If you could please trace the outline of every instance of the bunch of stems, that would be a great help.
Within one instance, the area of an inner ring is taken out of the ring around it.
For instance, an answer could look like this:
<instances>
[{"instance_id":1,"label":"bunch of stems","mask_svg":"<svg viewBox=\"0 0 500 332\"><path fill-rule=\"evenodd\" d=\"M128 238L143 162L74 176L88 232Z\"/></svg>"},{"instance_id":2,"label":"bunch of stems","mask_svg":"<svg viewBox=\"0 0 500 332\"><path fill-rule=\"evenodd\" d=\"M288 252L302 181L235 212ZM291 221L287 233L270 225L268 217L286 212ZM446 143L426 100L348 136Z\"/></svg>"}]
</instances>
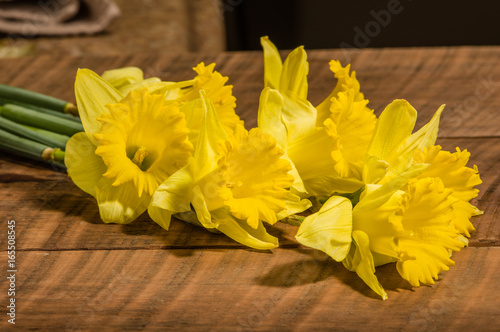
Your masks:
<instances>
[{"instance_id":1,"label":"bunch of stems","mask_svg":"<svg viewBox=\"0 0 500 332\"><path fill-rule=\"evenodd\" d=\"M67 142L71 136L83 130L76 106L71 103L49 96L12 86L0 84L0 151L11 153L24 157L54 164L64 168L64 152Z\"/></svg>"}]
</instances>

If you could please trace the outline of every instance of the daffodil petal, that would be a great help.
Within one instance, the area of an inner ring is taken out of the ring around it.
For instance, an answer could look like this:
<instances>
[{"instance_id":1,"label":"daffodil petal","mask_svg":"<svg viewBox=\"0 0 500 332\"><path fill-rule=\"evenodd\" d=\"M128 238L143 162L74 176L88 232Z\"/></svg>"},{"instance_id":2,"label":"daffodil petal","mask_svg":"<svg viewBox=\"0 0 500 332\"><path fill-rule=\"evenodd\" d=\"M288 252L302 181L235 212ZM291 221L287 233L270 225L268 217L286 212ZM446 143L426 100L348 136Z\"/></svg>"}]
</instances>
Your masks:
<instances>
[{"instance_id":1,"label":"daffodil petal","mask_svg":"<svg viewBox=\"0 0 500 332\"><path fill-rule=\"evenodd\" d=\"M321 208L318 212L306 217L300 226L296 236L297 241L304 245L323 251L337 261L342 261L349 252L352 240L351 236L352 230L352 205L348 198L337 196L332 196Z\"/></svg>"},{"instance_id":2,"label":"daffodil petal","mask_svg":"<svg viewBox=\"0 0 500 332\"><path fill-rule=\"evenodd\" d=\"M287 145L287 129L284 123L282 115L283 111L283 98L280 93L276 90L268 88L265 88L262 92L260 97L258 115L258 127L266 134L273 136L280 147L286 149Z\"/></svg>"},{"instance_id":3,"label":"daffodil petal","mask_svg":"<svg viewBox=\"0 0 500 332\"><path fill-rule=\"evenodd\" d=\"M308 194L302 179L296 167L289 157L286 151L283 157L283 158L289 161L292 168L290 172L290 173L294 178L294 182L291 188L292 189L293 189L297 192L302 196L303 195L308 196Z\"/></svg>"},{"instance_id":4,"label":"daffodil petal","mask_svg":"<svg viewBox=\"0 0 500 332\"><path fill-rule=\"evenodd\" d=\"M144 212L145 212L150 202L151 196L143 194L140 198L132 181L116 186L111 185L115 180L102 177L98 182L96 186L96 198L99 206L99 210L101 218L105 223L113 223L126 224L131 222L134 220Z\"/></svg>"},{"instance_id":5,"label":"daffodil petal","mask_svg":"<svg viewBox=\"0 0 500 332\"><path fill-rule=\"evenodd\" d=\"M149 205L147 211L148 209L148 214L153 221L155 222L164 229L168 230L170 225L172 216L172 212L158 207L157 206Z\"/></svg>"},{"instance_id":6,"label":"daffodil petal","mask_svg":"<svg viewBox=\"0 0 500 332\"><path fill-rule=\"evenodd\" d=\"M434 115L430 121L416 132L409 137L404 143L401 148L397 148L400 154L402 151L411 150L412 152L416 149L422 150L426 148L434 145L437 139L439 127L440 119L441 115L444 110L445 105L441 105Z\"/></svg>"},{"instance_id":7,"label":"daffodil petal","mask_svg":"<svg viewBox=\"0 0 500 332\"><path fill-rule=\"evenodd\" d=\"M382 160L387 160L387 158L396 147L410 136L414 127L417 115L416 110L405 100L395 100L384 109L379 118L375 127L374 133L368 149L368 154L379 157Z\"/></svg>"},{"instance_id":8,"label":"daffodil petal","mask_svg":"<svg viewBox=\"0 0 500 332\"><path fill-rule=\"evenodd\" d=\"M313 204L307 199L302 199L297 195L293 194L293 193L289 191L288 196L285 200L286 204L286 208L282 211L277 214L277 220L281 220L290 216L294 214L300 213L310 208Z\"/></svg>"},{"instance_id":9,"label":"daffodil petal","mask_svg":"<svg viewBox=\"0 0 500 332\"><path fill-rule=\"evenodd\" d=\"M190 204L190 199L194 184L194 180L190 171L189 164L172 175L157 188L152 197L151 203L148 209L150 217L162 227L168 230L170 222L171 215L176 213L189 211L191 209Z\"/></svg>"},{"instance_id":10,"label":"daffodil petal","mask_svg":"<svg viewBox=\"0 0 500 332\"><path fill-rule=\"evenodd\" d=\"M357 179L353 178L343 178L339 176L339 175L332 171L331 174L324 174L320 176L304 180L305 186L307 191L310 195L317 196L330 196L336 193L350 193L354 192L358 190L363 186L363 182Z\"/></svg>"},{"instance_id":11,"label":"daffodil petal","mask_svg":"<svg viewBox=\"0 0 500 332\"><path fill-rule=\"evenodd\" d=\"M264 59L264 86L269 87L274 89L278 89L280 84L280 79L283 66L280 55L275 45L269 40L268 36L263 36L265 37L261 37L261 44L263 49Z\"/></svg>"},{"instance_id":12,"label":"daffodil petal","mask_svg":"<svg viewBox=\"0 0 500 332\"><path fill-rule=\"evenodd\" d=\"M254 249L266 250L278 247L278 239L268 234L262 222L259 221L258 227L254 229L248 225L246 221L237 219L233 217L224 209L220 209L212 211L212 217L218 225L216 228L229 237L238 242Z\"/></svg>"},{"instance_id":13,"label":"daffodil petal","mask_svg":"<svg viewBox=\"0 0 500 332\"><path fill-rule=\"evenodd\" d=\"M109 112L105 105L113 103L117 103L125 96L110 84L89 69L79 69L76 76L75 87L75 95L80 116L85 132L92 144L97 145L98 144L94 137L94 134L100 131L101 124L97 119L103 114Z\"/></svg>"},{"instance_id":14,"label":"daffodil petal","mask_svg":"<svg viewBox=\"0 0 500 332\"><path fill-rule=\"evenodd\" d=\"M199 186L193 186L191 203L196 212L198 219L202 225L206 228L215 228L219 225L213 219L209 210L204 196Z\"/></svg>"},{"instance_id":15,"label":"daffodil petal","mask_svg":"<svg viewBox=\"0 0 500 332\"><path fill-rule=\"evenodd\" d=\"M375 292L385 300L388 298L387 294L379 282L375 274L375 266L369 243L369 237L364 232L356 230L352 232L352 237L355 243L354 252L351 259L343 261L344 265L351 271L355 271L360 278Z\"/></svg>"},{"instance_id":16,"label":"daffodil petal","mask_svg":"<svg viewBox=\"0 0 500 332\"><path fill-rule=\"evenodd\" d=\"M432 119L419 130L410 136L397 147L393 153L388 158L388 162L390 166L387 171L386 176L384 180L386 181L392 177L406 170L413 161L413 157L417 149L421 150L434 145L438 135L439 126L439 122L441 114L444 109L444 105L442 105L434 115Z\"/></svg>"},{"instance_id":17,"label":"daffodil petal","mask_svg":"<svg viewBox=\"0 0 500 332\"><path fill-rule=\"evenodd\" d=\"M130 84L142 81L144 78L143 72L140 68L136 67L126 67L110 70L105 71L101 76L103 79L119 90L123 87Z\"/></svg>"},{"instance_id":18,"label":"daffodil petal","mask_svg":"<svg viewBox=\"0 0 500 332\"><path fill-rule=\"evenodd\" d=\"M384 161L388 161L390 155L398 146L410 136L415 124L417 114L415 109L405 100L396 100L387 106L380 116L375 127L374 133L369 145L366 158L375 158ZM376 183L379 179L379 173L374 171L365 165L363 172L363 179L365 183Z\"/></svg>"},{"instance_id":19,"label":"daffodil petal","mask_svg":"<svg viewBox=\"0 0 500 332\"><path fill-rule=\"evenodd\" d=\"M398 210L400 206L399 202L401 197L404 192L400 190L391 190L392 194L388 196L383 195L390 190L378 185L369 185L368 183L361 194L359 203L353 208L353 230L360 230L367 234L370 239L370 251L396 258L398 257L398 252L396 244L394 240L397 233L401 229L401 225L392 223L389 218ZM370 200L371 205L368 209L365 200ZM383 198L379 200L375 199L379 193Z\"/></svg>"},{"instance_id":20,"label":"daffodil petal","mask_svg":"<svg viewBox=\"0 0 500 332\"><path fill-rule=\"evenodd\" d=\"M273 136L276 141L277 145L285 150L284 158L291 162L292 168L291 173L294 177L295 180L293 186L296 190L302 193L306 192L303 182L295 166L286 152L288 144L288 132L283 119L283 98L277 90L266 88L261 93L258 115L258 126L262 131L264 133Z\"/></svg>"},{"instance_id":21,"label":"daffodil petal","mask_svg":"<svg viewBox=\"0 0 500 332\"><path fill-rule=\"evenodd\" d=\"M452 220L451 225L453 227L459 232L465 236L470 237L470 232L474 231L475 229L470 220L471 217L483 214L483 212L478 209L474 206L467 202L462 200L457 200L453 205L453 209L455 213L455 218Z\"/></svg>"},{"instance_id":22,"label":"daffodil petal","mask_svg":"<svg viewBox=\"0 0 500 332\"><path fill-rule=\"evenodd\" d=\"M352 178L342 178L335 170L335 164L331 156L331 139L324 128L316 128L307 134L296 138L294 141L290 142L287 152L287 157L291 160L293 165L298 172L306 190L310 195L317 196L330 196L334 193L349 193L357 191L364 184L360 179ZM297 191L301 192L300 188L296 187Z\"/></svg>"},{"instance_id":23,"label":"daffodil petal","mask_svg":"<svg viewBox=\"0 0 500 332\"><path fill-rule=\"evenodd\" d=\"M146 88L147 91L151 94L165 94L167 89L170 87L171 83L166 82L162 82L159 78L154 77L127 85L119 89L122 94L127 95L130 91L135 90L142 88Z\"/></svg>"},{"instance_id":24,"label":"daffodil petal","mask_svg":"<svg viewBox=\"0 0 500 332\"><path fill-rule=\"evenodd\" d=\"M375 209L388 201L391 196L402 187L411 179L417 177L425 171L429 165L427 164L414 164L407 171L403 172L386 183L377 187L377 189L372 191L366 191L362 194L363 196L359 203L355 207L355 211L370 211Z\"/></svg>"},{"instance_id":25,"label":"daffodil petal","mask_svg":"<svg viewBox=\"0 0 500 332\"><path fill-rule=\"evenodd\" d=\"M365 183L369 184L373 184L378 183L383 180L387 172L390 167L390 165L387 161L379 159L379 156L370 155L366 155L363 170L363 174L362 176ZM389 178L386 179L390 180Z\"/></svg>"},{"instance_id":26,"label":"daffodil petal","mask_svg":"<svg viewBox=\"0 0 500 332\"><path fill-rule=\"evenodd\" d=\"M338 174L343 177L354 177L360 179L366 152L372 136L376 122L376 118L372 110L367 107L368 100L354 101L355 93L353 89L349 89L338 93L337 97L332 98L330 110L331 114L329 118L325 120L323 124L332 142L331 155L335 163L335 168Z\"/></svg>"},{"instance_id":27,"label":"daffodil petal","mask_svg":"<svg viewBox=\"0 0 500 332\"><path fill-rule=\"evenodd\" d=\"M282 117L287 129L289 143L297 138L312 132L315 128L316 118L316 110L308 100L304 99L298 98L286 92L281 92L283 99L283 108Z\"/></svg>"},{"instance_id":28,"label":"daffodil petal","mask_svg":"<svg viewBox=\"0 0 500 332\"><path fill-rule=\"evenodd\" d=\"M189 140L195 148L197 145L200 132L205 113L202 100L200 98L195 100L188 102L184 104L180 107L180 112L184 113L186 121L186 125L189 130Z\"/></svg>"},{"instance_id":29,"label":"daffodil petal","mask_svg":"<svg viewBox=\"0 0 500 332\"><path fill-rule=\"evenodd\" d=\"M107 167L99 156L95 155L96 146L92 144L88 137L85 133L78 133L70 138L66 145L65 156L65 164L67 167L67 171L73 182L82 190L96 198L96 185L106 171Z\"/></svg>"},{"instance_id":30,"label":"daffodil petal","mask_svg":"<svg viewBox=\"0 0 500 332\"><path fill-rule=\"evenodd\" d=\"M390 256L385 255L377 253L378 252L372 252L372 254L374 262L375 267L381 266L386 264L396 262L397 260L397 258Z\"/></svg>"},{"instance_id":31,"label":"daffodil petal","mask_svg":"<svg viewBox=\"0 0 500 332\"><path fill-rule=\"evenodd\" d=\"M456 152L452 153L447 151L442 151L440 146L433 146L421 151L417 151L415 155L415 162L424 162L430 164L429 168L420 177L438 177L443 181L444 186L453 190L453 196L464 201L468 201L476 197L479 191L473 187L482 183L478 171L477 167L472 168L466 167L471 154L466 150L461 151L458 147Z\"/></svg>"},{"instance_id":32,"label":"daffodil petal","mask_svg":"<svg viewBox=\"0 0 500 332\"><path fill-rule=\"evenodd\" d=\"M308 89L307 77L309 70L309 65L307 61L307 55L302 45L292 51L284 61L280 79L279 90L301 99L306 100Z\"/></svg>"},{"instance_id":33,"label":"daffodil petal","mask_svg":"<svg viewBox=\"0 0 500 332\"><path fill-rule=\"evenodd\" d=\"M350 63L346 67L342 67L341 63L337 60L332 60L329 64L330 69L334 74L338 81L334 89L324 101L316 107L317 111L317 120L316 124L319 126L323 125L324 121L329 117L331 113L330 110L332 102L332 98L337 97L340 92L345 91L352 89L354 92L354 101L364 101L364 95L360 91L360 85L356 77L355 70L350 73Z\"/></svg>"},{"instance_id":34,"label":"daffodil petal","mask_svg":"<svg viewBox=\"0 0 500 332\"><path fill-rule=\"evenodd\" d=\"M194 156L195 162L194 161L193 171L197 180L203 177L217 167L217 163L216 156L219 142L228 140L227 134L219 120L213 104L203 91L201 91L200 95L202 99L204 111L204 117L201 128L197 144L195 148Z\"/></svg>"}]
</instances>

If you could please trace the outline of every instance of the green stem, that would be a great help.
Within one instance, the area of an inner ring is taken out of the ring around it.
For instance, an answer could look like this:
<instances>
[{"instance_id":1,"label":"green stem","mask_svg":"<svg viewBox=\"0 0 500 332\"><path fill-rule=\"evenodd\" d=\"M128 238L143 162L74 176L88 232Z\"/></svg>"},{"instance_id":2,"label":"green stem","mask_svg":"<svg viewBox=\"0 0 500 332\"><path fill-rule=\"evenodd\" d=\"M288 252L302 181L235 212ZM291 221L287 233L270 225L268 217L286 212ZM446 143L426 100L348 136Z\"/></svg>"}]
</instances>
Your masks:
<instances>
[{"instance_id":1,"label":"green stem","mask_svg":"<svg viewBox=\"0 0 500 332\"><path fill-rule=\"evenodd\" d=\"M74 114L76 107L72 104L60 99L49 96L31 91L20 88L2 84L0 84L0 97L15 100L21 102L30 104L54 110L64 113L69 113Z\"/></svg>"},{"instance_id":2,"label":"green stem","mask_svg":"<svg viewBox=\"0 0 500 332\"><path fill-rule=\"evenodd\" d=\"M0 147L8 152L12 152L18 155L24 156L32 159L39 160L46 160L42 156L44 151L48 148L46 145L26 139L0 129Z\"/></svg>"},{"instance_id":3,"label":"green stem","mask_svg":"<svg viewBox=\"0 0 500 332\"><path fill-rule=\"evenodd\" d=\"M25 103L11 99L5 98L1 98L0 96L0 105L11 104L34 110L39 112L48 114L59 117L76 122L81 123L81 119L78 117L71 114L65 113L63 113L42 107L37 106Z\"/></svg>"},{"instance_id":4,"label":"green stem","mask_svg":"<svg viewBox=\"0 0 500 332\"><path fill-rule=\"evenodd\" d=\"M54 161L59 162L60 162L64 163L65 153L64 151L57 149L55 149L53 155L53 157Z\"/></svg>"},{"instance_id":5,"label":"green stem","mask_svg":"<svg viewBox=\"0 0 500 332\"><path fill-rule=\"evenodd\" d=\"M281 220L279 220L283 223L285 223L294 226L300 226L305 219L307 217L303 216L295 215L291 215Z\"/></svg>"},{"instance_id":6,"label":"green stem","mask_svg":"<svg viewBox=\"0 0 500 332\"><path fill-rule=\"evenodd\" d=\"M26 157L34 160L46 162L64 167L64 157L65 153L59 149L54 149L46 145L15 135L4 130L0 129L0 150L15 154L19 156Z\"/></svg>"},{"instance_id":7,"label":"green stem","mask_svg":"<svg viewBox=\"0 0 500 332\"><path fill-rule=\"evenodd\" d=\"M65 149L65 147L67 140L63 141L55 138L46 131L39 131L31 129L27 127L14 122L1 116L0 117L0 128L13 134L26 138L30 139L37 142L61 149Z\"/></svg>"},{"instance_id":8,"label":"green stem","mask_svg":"<svg viewBox=\"0 0 500 332\"><path fill-rule=\"evenodd\" d=\"M65 135L71 136L84 130L82 125L78 123L47 114L41 113L19 106L10 104L6 104L0 108L0 115L10 120L18 123L43 129Z\"/></svg>"},{"instance_id":9,"label":"green stem","mask_svg":"<svg viewBox=\"0 0 500 332\"><path fill-rule=\"evenodd\" d=\"M30 126L25 125L21 125L24 127L31 130L42 134L47 137L51 137L52 139L57 141L59 146L55 145L54 146L61 149L61 150L65 150L65 149L67 142L70 138L69 136L61 134L56 133L42 129Z\"/></svg>"}]
</instances>

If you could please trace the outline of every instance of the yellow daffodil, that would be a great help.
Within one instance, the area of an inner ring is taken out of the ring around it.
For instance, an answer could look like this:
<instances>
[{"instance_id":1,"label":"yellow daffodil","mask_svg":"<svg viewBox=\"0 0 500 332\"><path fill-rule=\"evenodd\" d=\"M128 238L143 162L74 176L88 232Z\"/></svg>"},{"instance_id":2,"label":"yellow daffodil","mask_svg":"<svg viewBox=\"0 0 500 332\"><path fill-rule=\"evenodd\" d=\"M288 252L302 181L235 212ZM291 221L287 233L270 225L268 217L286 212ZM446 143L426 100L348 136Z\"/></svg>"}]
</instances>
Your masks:
<instances>
[{"instance_id":1,"label":"yellow daffodil","mask_svg":"<svg viewBox=\"0 0 500 332\"><path fill-rule=\"evenodd\" d=\"M349 270L354 271L378 294L386 300L387 295L375 276L375 267L391 262L397 262L398 273L413 286L423 284L433 284L439 273L447 270L454 264L450 257L450 252L460 250L467 242L462 235L468 236L473 228L469 220L471 216L480 214L479 210L469 204L469 200L475 197L478 191L473 187L481 183L476 167L470 169L466 165L470 154L459 150L452 154L435 145L442 106L429 123L416 132L412 134L417 112L405 100L396 100L388 106L380 116L367 150L363 170L363 180L366 184L360 198L352 201L345 197L332 196L318 212L306 218L299 228L296 238L302 244L324 251L337 261L342 261Z\"/></svg>"},{"instance_id":2,"label":"yellow daffodil","mask_svg":"<svg viewBox=\"0 0 500 332\"><path fill-rule=\"evenodd\" d=\"M110 70L104 72L102 78L118 90L124 95L135 89L146 88L150 94L164 94L166 99L178 102L181 107L181 112L185 113L186 117L187 125L190 130L190 140L195 145L203 117L203 108L199 100L199 91L204 90L208 98L212 100L218 116L226 131L231 132L239 124L243 123L235 112L236 103L236 99L232 94L232 85L225 85L229 78L223 76L215 70L215 64L213 63L207 66L202 62L192 69L198 74L192 79L178 82L162 81L156 77L144 79L143 71L139 68L135 67L128 67Z\"/></svg>"},{"instance_id":3,"label":"yellow daffodil","mask_svg":"<svg viewBox=\"0 0 500 332\"><path fill-rule=\"evenodd\" d=\"M288 144L288 155L293 162L309 193L318 196L329 196L336 192L341 193L353 192L362 187L362 172L364 165L364 157L374 129L376 121L373 111L366 107L367 101L354 101L354 90L350 89L338 93L337 97L332 98L329 117L325 120L322 127L318 127L311 132L296 139ZM315 159L315 163L310 162L311 158Z\"/></svg>"},{"instance_id":4,"label":"yellow daffodil","mask_svg":"<svg viewBox=\"0 0 500 332\"><path fill-rule=\"evenodd\" d=\"M167 94L168 98L175 97L175 100L181 103L181 110L186 116L187 125L190 130L189 138L193 145L196 147L204 116L204 107L203 103L199 97L200 91L204 91L206 95L212 102L220 122L227 134L231 136L237 127L243 125L243 122L235 112L236 103L235 102L236 98L232 94L232 86L224 84L229 80L216 71L214 71L215 63L205 67L204 63L201 63L194 68L198 75L194 79L191 85L182 89L177 89L177 91L172 91Z\"/></svg>"},{"instance_id":5,"label":"yellow daffodil","mask_svg":"<svg viewBox=\"0 0 500 332\"><path fill-rule=\"evenodd\" d=\"M296 213L306 210L312 205L310 200L300 198L307 195L307 191L297 169L288 154L289 144L302 136L306 135L315 130L316 110L307 99L308 86L307 81L308 68L307 55L302 46L296 49L282 62L277 48L271 43L267 37L262 37L261 42L264 49L264 79L265 87L261 94L258 115L259 128L265 133L274 137L279 145L284 151L284 158L290 162L292 168L291 173L295 179L287 200L287 210L280 214L278 218L282 219L290 213Z\"/></svg>"},{"instance_id":6,"label":"yellow daffodil","mask_svg":"<svg viewBox=\"0 0 500 332\"><path fill-rule=\"evenodd\" d=\"M150 94L145 88L132 91L126 96L89 69L78 70L75 86L76 98L85 132L74 135L67 143L65 161L69 175L77 186L96 198L102 220L108 223L130 223L147 209L154 191L166 179L186 164L193 148L188 139L188 130L185 123L184 115L180 112L178 103L166 101L162 94Z\"/></svg>"},{"instance_id":7,"label":"yellow daffodil","mask_svg":"<svg viewBox=\"0 0 500 332\"><path fill-rule=\"evenodd\" d=\"M235 112L236 103L236 99L232 94L232 85L225 85L228 80L228 77L224 77L218 72L214 70L215 64L213 63L207 66L202 62L192 69L198 74L193 80L193 84L185 88L178 90L176 100L182 104L188 102L199 99L199 94L202 89L208 98L212 101L218 117L220 121L226 130L233 130L239 124L243 123Z\"/></svg>"},{"instance_id":8,"label":"yellow daffodil","mask_svg":"<svg viewBox=\"0 0 500 332\"><path fill-rule=\"evenodd\" d=\"M308 86L307 79L309 68L307 60L307 55L303 47L296 48L286 58L282 64L280 55L276 47L266 36L260 40L264 50L264 86L265 88L261 97L261 105L263 104L263 100L266 93L275 94L281 96L271 98L279 98L281 112L280 116L277 120L283 122L287 132L286 138L288 143L314 130L316 118L316 110L307 99Z\"/></svg>"},{"instance_id":9,"label":"yellow daffodil","mask_svg":"<svg viewBox=\"0 0 500 332\"><path fill-rule=\"evenodd\" d=\"M373 111L366 106L368 102L360 91L360 87L354 72L349 74L349 66L343 68L338 61L332 61L329 66L338 79L338 83L328 98L315 109L307 99L307 77L308 69L307 56L302 46L289 53L283 65L278 51L266 36L260 40L264 50L265 88L261 95L259 114L259 126L263 131L276 137L279 144L284 148L286 157L292 162L293 172L295 179L294 188L297 192L317 196L329 196L336 192L346 193L356 191L363 185L362 176L364 157L374 129L376 121Z\"/></svg>"},{"instance_id":10,"label":"yellow daffodil","mask_svg":"<svg viewBox=\"0 0 500 332\"><path fill-rule=\"evenodd\" d=\"M217 229L236 241L255 249L270 249L278 246L277 239L268 234L261 221L273 224L278 220L277 213L286 209L286 199L288 195L288 188L293 184L293 177L289 172L291 168L289 161L282 158L283 152L276 144L275 139L256 128L247 133L243 126L237 126L232 135L228 134L219 120L213 104L205 94L201 93L201 101L204 108L204 117L193 157L187 165L167 179L157 190L153 196L152 207L149 211L151 218L164 228L168 229L172 215L189 212L193 209L200 224L209 229Z\"/></svg>"},{"instance_id":11,"label":"yellow daffodil","mask_svg":"<svg viewBox=\"0 0 500 332\"><path fill-rule=\"evenodd\" d=\"M416 150L413 160L417 163L426 163L430 166L417 178L433 177L437 177L441 179L445 187L452 190L451 197L455 199L453 206L455 217L450 225L465 236L470 237L470 233L474 228L470 221L471 216L482 215L481 211L468 202L477 196L480 190L473 188L482 183L479 176L477 167L470 168L466 167L470 154L467 150L461 151L457 146L455 154L447 151L442 151L440 146L431 146L421 150Z\"/></svg>"}]
</instances>

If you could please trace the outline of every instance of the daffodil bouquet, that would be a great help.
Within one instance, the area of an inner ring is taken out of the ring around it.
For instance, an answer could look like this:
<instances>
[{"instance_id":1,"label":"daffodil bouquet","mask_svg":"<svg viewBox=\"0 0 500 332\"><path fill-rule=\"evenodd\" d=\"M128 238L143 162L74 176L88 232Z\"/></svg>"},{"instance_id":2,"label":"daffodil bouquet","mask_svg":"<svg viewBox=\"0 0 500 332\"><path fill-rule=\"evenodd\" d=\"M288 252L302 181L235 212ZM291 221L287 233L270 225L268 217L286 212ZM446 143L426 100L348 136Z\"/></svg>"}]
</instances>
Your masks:
<instances>
[{"instance_id":1,"label":"daffodil bouquet","mask_svg":"<svg viewBox=\"0 0 500 332\"><path fill-rule=\"evenodd\" d=\"M308 56L302 47L293 50L283 62L277 48L264 36L261 40L264 51L264 84L258 111L258 128L247 130L235 111L236 102L226 78L216 71L213 65L197 64L194 79L178 82L169 82L154 78L145 79L140 68L130 67L106 71L100 76L88 69L80 69L76 75L75 94L83 129L64 141L62 148L68 173L75 184L96 199L101 219L107 223L130 223L147 210L152 220L168 231L172 216L223 234L244 245L261 250L276 248L279 240L268 233L263 223L274 224L279 221L299 226L296 238L301 244L323 251L359 276L372 289L384 299L388 297L375 275L375 267L396 261L399 274L412 285L433 284L439 273L452 267L451 253L465 247L473 227L469 218L482 213L468 202L479 194L474 187L481 183L477 168L466 167L470 155L466 150L450 153L435 145L443 105L426 125L414 132L417 112L406 100L394 100L377 118L361 91L354 72L332 59L330 69L338 81L329 96L316 107L307 101Z\"/></svg>"}]
</instances>

